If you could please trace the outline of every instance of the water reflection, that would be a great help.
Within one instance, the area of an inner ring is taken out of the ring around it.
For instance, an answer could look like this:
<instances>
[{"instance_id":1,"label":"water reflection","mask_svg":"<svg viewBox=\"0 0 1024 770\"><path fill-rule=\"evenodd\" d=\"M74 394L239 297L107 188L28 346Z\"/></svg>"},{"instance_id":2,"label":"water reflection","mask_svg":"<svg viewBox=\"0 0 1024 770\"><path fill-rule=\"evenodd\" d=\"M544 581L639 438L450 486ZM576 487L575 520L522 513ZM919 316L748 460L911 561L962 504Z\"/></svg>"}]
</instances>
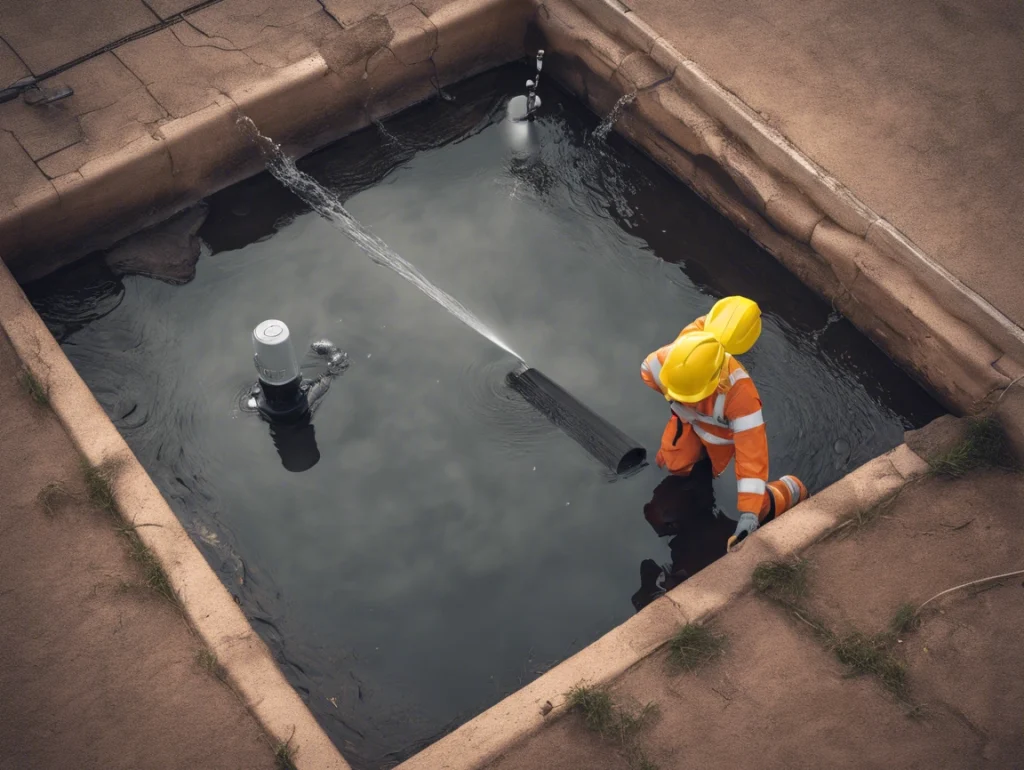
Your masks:
<instances>
[{"instance_id":1,"label":"water reflection","mask_svg":"<svg viewBox=\"0 0 1024 770\"><path fill-rule=\"evenodd\" d=\"M668 538L669 561L662 565L650 558L644 559L640 567L641 587L632 597L632 605L638 611L655 599L675 587L725 554L727 541L734 532L737 520L728 516L716 506L710 460L705 459L697 464L689 476L667 476L655 487L651 500L643 506L643 515L659 538Z\"/></svg>"}]
</instances>

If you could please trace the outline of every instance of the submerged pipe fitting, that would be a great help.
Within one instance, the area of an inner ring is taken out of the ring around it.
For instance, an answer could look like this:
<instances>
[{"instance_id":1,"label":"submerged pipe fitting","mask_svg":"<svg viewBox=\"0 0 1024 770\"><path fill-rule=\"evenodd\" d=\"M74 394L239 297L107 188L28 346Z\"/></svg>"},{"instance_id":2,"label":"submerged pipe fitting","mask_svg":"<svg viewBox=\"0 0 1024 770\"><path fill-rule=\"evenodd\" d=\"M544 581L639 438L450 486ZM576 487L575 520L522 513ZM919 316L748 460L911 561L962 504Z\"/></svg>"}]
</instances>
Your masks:
<instances>
[{"instance_id":1,"label":"submerged pipe fitting","mask_svg":"<svg viewBox=\"0 0 1024 770\"><path fill-rule=\"evenodd\" d=\"M314 466L320 458L311 418L317 406L330 387L333 378L341 374L348 365L347 355L328 339L315 340L310 347L311 351L326 361L326 370L314 379L304 379L293 347L288 326L281 321L272 319L261 323L254 329L252 337L258 380L251 388L245 404L246 409L257 412L270 423L271 436L286 470L293 472L302 472Z\"/></svg>"}]
</instances>

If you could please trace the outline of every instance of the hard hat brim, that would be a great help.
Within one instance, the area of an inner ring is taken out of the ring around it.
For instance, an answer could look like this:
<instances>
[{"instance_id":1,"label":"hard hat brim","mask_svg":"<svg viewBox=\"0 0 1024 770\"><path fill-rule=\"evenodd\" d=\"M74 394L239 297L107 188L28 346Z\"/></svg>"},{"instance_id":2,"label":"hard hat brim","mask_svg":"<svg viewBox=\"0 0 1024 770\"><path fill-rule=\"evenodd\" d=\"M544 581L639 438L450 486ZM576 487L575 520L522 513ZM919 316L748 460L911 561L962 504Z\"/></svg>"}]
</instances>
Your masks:
<instances>
[{"instance_id":1,"label":"hard hat brim","mask_svg":"<svg viewBox=\"0 0 1024 770\"><path fill-rule=\"evenodd\" d=\"M697 403L703 400L715 392L719 384L719 378L715 377L703 390L698 393L687 396L671 389L666 387L666 399L688 404Z\"/></svg>"}]
</instances>

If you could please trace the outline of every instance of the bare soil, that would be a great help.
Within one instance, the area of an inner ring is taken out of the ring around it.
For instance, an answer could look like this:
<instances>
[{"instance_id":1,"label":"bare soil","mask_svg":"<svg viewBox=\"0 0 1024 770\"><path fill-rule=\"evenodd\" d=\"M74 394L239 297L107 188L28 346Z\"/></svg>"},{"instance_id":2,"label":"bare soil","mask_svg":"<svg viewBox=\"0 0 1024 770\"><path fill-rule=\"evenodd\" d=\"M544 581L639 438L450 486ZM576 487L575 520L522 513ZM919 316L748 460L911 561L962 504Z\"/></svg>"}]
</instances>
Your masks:
<instances>
[{"instance_id":1,"label":"bare soil","mask_svg":"<svg viewBox=\"0 0 1024 770\"><path fill-rule=\"evenodd\" d=\"M231 690L198 662L201 646L174 605L147 587L138 564L129 558L126 538L115 529L124 523L89 504L78 454L49 408L32 400L21 382L22 368L6 337L0 334L0 402L4 405L0 427L0 749L0 770L189 768L251 770L274 768L273 748L257 723ZM66 493L51 493L47 513L39 492L52 482L62 484Z\"/></svg>"}]
</instances>

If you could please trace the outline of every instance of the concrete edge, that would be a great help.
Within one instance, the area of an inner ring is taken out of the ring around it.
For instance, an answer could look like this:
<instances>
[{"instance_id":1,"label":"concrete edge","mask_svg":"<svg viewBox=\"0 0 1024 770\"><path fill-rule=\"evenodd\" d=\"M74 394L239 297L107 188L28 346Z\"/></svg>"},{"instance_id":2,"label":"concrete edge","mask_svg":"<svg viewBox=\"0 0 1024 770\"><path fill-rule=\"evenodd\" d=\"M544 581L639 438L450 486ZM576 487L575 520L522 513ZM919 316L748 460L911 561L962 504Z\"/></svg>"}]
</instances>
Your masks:
<instances>
[{"instance_id":1,"label":"concrete edge","mask_svg":"<svg viewBox=\"0 0 1024 770\"><path fill-rule=\"evenodd\" d=\"M668 642L682 624L704 622L728 606L731 601L752 588L752 572L762 560L794 557L832 531L847 517L878 504L927 471L927 464L904 444L862 466L761 529L737 551L720 559L559 665L398 766L397 770L475 770L485 767L565 713L565 692L582 681L594 685L607 685Z\"/></svg>"},{"instance_id":2,"label":"concrete edge","mask_svg":"<svg viewBox=\"0 0 1024 770\"><path fill-rule=\"evenodd\" d=\"M112 486L119 511L159 561L181 603L185 617L226 670L228 681L273 741L293 746L295 766L301 770L348 770L349 766L275 663L271 653L190 538L150 478L35 311L6 267L0 264L0 324L26 369L46 388L52 409L80 454L93 467L113 460L119 467Z\"/></svg>"},{"instance_id":3,"label":"concrete edge","mask_svg":"<svg viewBox=\"0 0 1024 770\"><path fill-rule=\"evenodd\" d=\"M684 180L835 306L951 408L960 412L979 411L992 393L1008 384L1009 377L1024 370L1024 331L929 257L890 223L881 218L744 104L661 38L634 13L616 0L541 0L535 21L553 55L550 67L555 77L602 115L624 93L637 92L636 102L625 111L615 127L667 169ZM710 159L723 173L716 179L701 162Z\"/></svg>"},{"instance_id":4,"label":"concrete edge","mask_svg":"<svg viewBox=\"0 0 1024 770\"><path fill-rule=\"evenodd\" d=\"M103 249L133 233L160 222L209 195L263 169L258 149L234 124L238 113L249 115L263 133L280 143L289 155L301 156L436 94L441 87L521 57L527 22L535 9L529 0L454 0L426 15L412 3L384 16L371 16L365 23L386 24L390 39L368 45L358 35L360 24L340 31L314 54L267 77L221 93L212 105L167 123L109 155L91 159L78 170L52 180L52 185L15 200L15 208L0 215L0 255L21 283L37 279L90 252Z\"/></svg>"}]
</instances>

